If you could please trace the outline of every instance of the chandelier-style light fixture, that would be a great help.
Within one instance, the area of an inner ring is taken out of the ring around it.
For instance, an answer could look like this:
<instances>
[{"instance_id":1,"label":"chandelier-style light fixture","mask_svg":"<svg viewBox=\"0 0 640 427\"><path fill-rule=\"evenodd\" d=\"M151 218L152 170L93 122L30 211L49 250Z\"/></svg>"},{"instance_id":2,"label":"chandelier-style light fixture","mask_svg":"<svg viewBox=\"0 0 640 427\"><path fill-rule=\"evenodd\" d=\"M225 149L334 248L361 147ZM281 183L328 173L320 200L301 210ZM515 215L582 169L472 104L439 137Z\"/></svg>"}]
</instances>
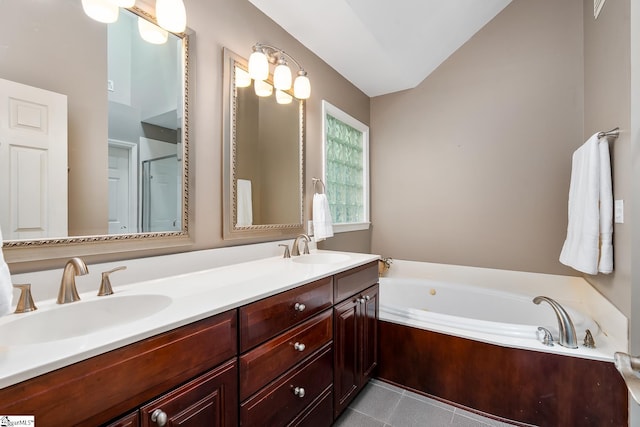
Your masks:
<instances>
[{"instance_id":1,"label":"chandelier-style light fixture","mask_svg":"<svg viewBox=\"0 0 640 427\"><path fill-rule=\"evenodd\" d=\"M273 76L273 86L277 90L282 92L291 89L293 81L293 92L295 97L299 99L309 99L311 88L309 79L306 72L297 60L283 50L273 46L260 43L256 43L253 47L253 52L249 58L249 74L254 81L254 86L261 81L268 80L270 64L275 64ZM292 74L287 61L293 62L298 68L297 74L295 80L292 79ZM257 87L255 92L258 93Z\"/></svg>"},{"instance_id":2,"label":"chandelier-style light fixture","mask_svg":"<svg viewBox=\"0 0 640 427\"><path fill-rule=\"evenodd\" d=\"M185 31L186 27L186 10L183 0L156 0L156 16L158 24L163 29L175 33L181 33ZM112 23L118 20L120 6L121 7L127 8L135 6L135 0L82 0L83 10L88 16L97 21L105 23ZM152 37L157 42L159 35L162 33L154 29L152 30L156 32L155 36L149 36L151 29L147 28L146 37ZM143 34L142 29L140 29L141 36ZM146 41L151 41L144 37Z\"/></svg>"}]
</instances>

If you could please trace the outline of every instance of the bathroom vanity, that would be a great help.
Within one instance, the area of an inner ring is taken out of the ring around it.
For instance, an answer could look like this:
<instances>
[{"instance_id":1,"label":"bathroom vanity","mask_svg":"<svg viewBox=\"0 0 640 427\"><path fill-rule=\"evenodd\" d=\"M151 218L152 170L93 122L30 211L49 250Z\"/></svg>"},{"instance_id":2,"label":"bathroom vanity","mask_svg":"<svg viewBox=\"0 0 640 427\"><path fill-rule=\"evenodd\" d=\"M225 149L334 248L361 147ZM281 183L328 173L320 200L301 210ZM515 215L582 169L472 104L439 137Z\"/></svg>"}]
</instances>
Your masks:
<instances>
[{"instance_id":1,"label":"bathroom vanity","mask_svg":"<svg viewBox=\"0 0 640 427\"><path fill-rule=\"evenodd\" d=\"M192 313L186 320L172 320L159 334L157 327L149 336L77 361L12 384L0 389L0 414L34 415L38 425L95 425L128 426L179 425L195 426L208 425L227 426L244 425L296 425L329 426L344 409L370 377L377 363L376 344L378 304L377 256L352 254L344 258L324 258L322 263L313 263L313 254L301 262L279 259L263 260L197 273L132 286L169 294L175 287L174 304L180 305L180 293L188 295ZM207 280L215 281L235 277L227 288L200 291ZM173 317L171 306L150 317ZM210 303L215 308L203 310L207 299L215 300L217 294L219 301ZM254 273L265 266L265 275ZM26 346L38 352L38 344ZM75 346L76 340L70 338L66 342ZM174 280L170 288L165 281ZM202 312L194 317L193 310Z\"/></svg>"}]
</instances>

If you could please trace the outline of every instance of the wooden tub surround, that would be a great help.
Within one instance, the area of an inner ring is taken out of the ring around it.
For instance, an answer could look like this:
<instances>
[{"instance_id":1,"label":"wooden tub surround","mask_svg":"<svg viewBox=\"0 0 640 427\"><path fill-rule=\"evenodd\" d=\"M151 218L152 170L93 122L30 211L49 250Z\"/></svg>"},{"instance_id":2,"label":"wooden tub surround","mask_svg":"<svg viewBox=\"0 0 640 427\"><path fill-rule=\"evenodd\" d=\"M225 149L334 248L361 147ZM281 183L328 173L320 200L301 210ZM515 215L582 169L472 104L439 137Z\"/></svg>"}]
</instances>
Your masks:
<instances>
[{"instance_id":1,"label":"wooden tub surround","mask_svg":"<svg viewBox=\"0 0 640 427\"><path fill-rule=\"evenodd\" d=\"M628 424L628 398L626 386L612 363L541 352L499 346L384 321L379 321L379 358L378 375L380 379L439 399L509 420L541 426L620 427Z\"/></svg>"}]
</instances>

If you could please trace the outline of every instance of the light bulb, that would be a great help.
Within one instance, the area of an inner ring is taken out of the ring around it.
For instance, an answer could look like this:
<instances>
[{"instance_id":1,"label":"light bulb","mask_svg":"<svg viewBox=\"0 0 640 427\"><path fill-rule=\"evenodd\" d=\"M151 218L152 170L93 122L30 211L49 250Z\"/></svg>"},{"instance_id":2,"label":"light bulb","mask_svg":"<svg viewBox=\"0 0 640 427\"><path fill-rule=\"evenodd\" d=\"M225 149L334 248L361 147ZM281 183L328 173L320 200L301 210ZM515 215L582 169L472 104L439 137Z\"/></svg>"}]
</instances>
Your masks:
<instances>
[{"instance_id":1,"label":"light bulb","mask_svg":"<svg viewBox=\"0 0 640 427\"><path fill-rule=\"evenodd\" d=\"M135 5L135 1L137 0L111 0L114 2L120 7L127 8L133 7Z\"/></svg>"},{"instance_id":2,"label":"light bulb","mask_svg":"<svg viewBox=\"0 0 640 427\"><path fill-rule=\"evenodd\" d=\"M163 44L167 42L168 38L168 32L165 30L141 17L138 17L138 28L140 36L146 41L153 44Z\"/></svg>"},{"instance_id":3,"label":"light bulb","mask_svg":"<svg viewBox=\"0 0 640 427\"><path fill-rule=\"evenodd\" d=\"M287 90L291 89L292 79L291 71L282 57L280 59L274 71L273 77L274 87L281 90Z\"/></svg>"},{"instance_id":4,"label":"light bulb","mask_svg":"<svg viewBox=\"0 0 640 427\"><path fill-rule=\"evenodd\" d=\"M273 92L273 86L268 83L268 82L261 80L255 80L254 83L254 89L257 96L264 97L270 96Z\"/></svg>"},{"instance_id":5,"label":"light bulb","mask_svg":"<svg viewBox=\"0 0 640 427\"><path fill-rule=\"evenodd\" d=\"M249 58L249 74L254 80L258 81L262 81L267 79L269 75L269 65L268 60L265 54L260 51L254 51Z\"/></svg>"},{"instance_id":6,"label":"light bulb","mask_svg":"<svg viewBox=\"0 0 640 427\"><path fill-rule=\"evenodd\" d=\"M95 20L104 23L112 23L118 20L119 13L119 9L118 5L109 0L82 0L83 9L86 15Z\"/></svg>"},{"instance_id":7,"label":"light bulb","mask_svg":"<svg viewBox=\"0 0 640 427\"><path fill-rule=\"evenodd\" d=\"M294 96L299 99L309 99L311 90L309 78L308 79L307 74L304 70L300 70L294 82Z\"/></svg>"},{"instance_id":8,"label":"light bulb","mask_svg":"<svg viewBox=\"0 0 640 427\"><path fill-rule=\"evenodd\" d=\"M182 0L156 0L156 15L158 24L165 29L174 33L181 33L185 31L186 27L186 13L185 6Z\"/></svg>"},{"instance_id":9,"label":"light bulb","mask_svg":"<svg viewBox=\"0 0 640 427\"><path fill-rule=\"evenodd\" d=\"M235 86L241 88L247 87L250 86L251 82L251 78L248 73L248 72L238 67L235 67Z\"/></svg>"},{"instance_id":10,"label":"light bulb","mask_svg":"<svg viewBox=\"0 0 640 427\"><path fill-rule=\"evenodd\" d=\"M276 90L275 96L278 104L289 104L293 101L293 97L287 93L280 90Z\"/></svg>"}]
</instances>

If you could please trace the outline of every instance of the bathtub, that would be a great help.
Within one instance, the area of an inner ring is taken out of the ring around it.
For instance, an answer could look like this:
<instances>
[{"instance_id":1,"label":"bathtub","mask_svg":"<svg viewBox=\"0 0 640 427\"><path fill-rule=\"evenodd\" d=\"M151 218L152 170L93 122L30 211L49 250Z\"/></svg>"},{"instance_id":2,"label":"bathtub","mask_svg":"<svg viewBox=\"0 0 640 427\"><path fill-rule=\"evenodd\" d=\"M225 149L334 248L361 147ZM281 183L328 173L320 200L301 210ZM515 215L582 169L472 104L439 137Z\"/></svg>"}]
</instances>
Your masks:
<instances>
[{"instance_id":1,"label":"bathtub","mask_svg":"<svg viewBox=\"0 0 640 427\"><path fill-rule=\"evenodd\" d=\"M627 322L624 316L582 278L395 260L386 277L380 277L379 378L436 398L500 419L529 425L579 425L612 425L625 425L627 413L627 394L625 385L613 365L613 353L627 349ZM573 321L578 339L579 349L543 345L539 338L538 326L545 327L558 337L558 323L555 313L546 302L536 305L532 300L537 294L552 298L563 306ZM584 348L583 341L587 328L594 337L596 348Z\"/></svg>"},{"instance_id":2,"label":"bathtub","mask_svg":"<svg viewBox=\"0 0 640 427\"><path fill-rule=\"evenodd\" d=\"M581 278L541 274L395 260L388 276L380 278L380 319L493 344L613 362L613 356L616 351L627 351L627 320L618 310ZM554 311L546 302L536 305L532 301L536 295L543 295L554 299L562 305L569 314L575 326L579 349L569 349L561 346L556 342L553 347L541 344L539 326L548 329L554 337L558 338L558 322ZM587 348L582 345L587 329L591 332L596 344L596 349Z\"/></svg>"}]
</instances>

